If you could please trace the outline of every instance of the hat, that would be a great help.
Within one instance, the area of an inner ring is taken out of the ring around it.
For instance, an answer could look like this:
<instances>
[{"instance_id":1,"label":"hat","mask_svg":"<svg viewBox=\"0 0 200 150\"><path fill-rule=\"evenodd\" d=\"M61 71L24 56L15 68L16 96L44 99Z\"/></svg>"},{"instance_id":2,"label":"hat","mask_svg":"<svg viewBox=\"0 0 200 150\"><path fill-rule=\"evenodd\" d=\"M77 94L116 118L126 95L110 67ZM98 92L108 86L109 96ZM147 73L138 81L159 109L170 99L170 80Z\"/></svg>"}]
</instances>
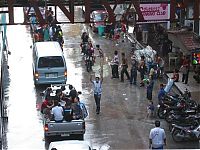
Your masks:
<instances>
[{"instance_id":1,"label":"hat","mask_svg":"<svg viewBox=\"0 0 200 150\"><path fill-rule=\"evenodd\" d=\"M96 45L97 48L100 48L100 45Z\"/></svg>"}]
</instances>

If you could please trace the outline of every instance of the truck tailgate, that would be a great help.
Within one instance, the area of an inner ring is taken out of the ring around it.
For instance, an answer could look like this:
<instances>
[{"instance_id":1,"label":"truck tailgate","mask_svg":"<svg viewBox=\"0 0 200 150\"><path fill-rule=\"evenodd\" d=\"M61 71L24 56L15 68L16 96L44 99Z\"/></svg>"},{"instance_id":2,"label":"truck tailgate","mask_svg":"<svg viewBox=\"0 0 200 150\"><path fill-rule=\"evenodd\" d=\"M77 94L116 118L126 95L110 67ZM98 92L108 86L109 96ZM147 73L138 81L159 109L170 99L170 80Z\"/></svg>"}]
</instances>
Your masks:
<instances>
[{"instance_id":1,"label":"truck tailgate","mask_svg":"<svg viewBox=\"0 0 200 150\"><path fill-rule=\"evenodd\" d=\"M83 120L71 120L73 121L69 122L64 121L60 123L57 123L53 121L51 121L45 124L45 135L48 136L60 135L69 134L69 135L72 134L84 134L85 132L85 121Z\"/></svg>"}]
</instances>

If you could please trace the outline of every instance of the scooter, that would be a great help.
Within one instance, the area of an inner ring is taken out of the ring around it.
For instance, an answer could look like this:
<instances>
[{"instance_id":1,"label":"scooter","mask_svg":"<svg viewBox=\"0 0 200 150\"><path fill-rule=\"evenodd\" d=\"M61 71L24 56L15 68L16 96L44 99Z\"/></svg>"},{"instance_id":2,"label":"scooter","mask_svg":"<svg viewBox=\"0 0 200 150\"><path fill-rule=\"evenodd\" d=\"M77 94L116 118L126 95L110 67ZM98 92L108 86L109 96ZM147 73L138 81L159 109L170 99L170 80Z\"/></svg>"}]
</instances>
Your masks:
<instances>
[{"instance_id":1,"label":"scooter","mask_svg":"<svg viewBox=\"0 0 200 150\"><path fill-rule=\"evenodd\" d=\"M194 140L199 140L200 138L200 125L195 126L191 126L185 127L174 124L171 126L173 126L172 131L172 137L175 142L189 141Z\"/></svg>"}]
</instances>

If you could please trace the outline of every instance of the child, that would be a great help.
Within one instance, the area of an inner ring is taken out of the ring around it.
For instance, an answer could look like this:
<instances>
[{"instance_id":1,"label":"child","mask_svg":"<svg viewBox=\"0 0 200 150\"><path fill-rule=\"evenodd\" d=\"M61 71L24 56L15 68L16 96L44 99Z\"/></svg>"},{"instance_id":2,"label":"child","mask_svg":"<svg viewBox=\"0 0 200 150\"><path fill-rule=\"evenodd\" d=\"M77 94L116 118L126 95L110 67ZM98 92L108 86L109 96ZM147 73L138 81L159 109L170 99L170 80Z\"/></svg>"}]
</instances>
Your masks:
<instances>
[{"instance_id":1,"label":"child","mask_svg":"<svg viewBox=\"0 0 200 150\"><path fill-rule=\"evenodd\" d=\"M147 107L147 118L150 117L152 117L153 116L155 107L154 108L153 100L152 102L150 99L149 104Z\"/></svg>"}]
</instances>

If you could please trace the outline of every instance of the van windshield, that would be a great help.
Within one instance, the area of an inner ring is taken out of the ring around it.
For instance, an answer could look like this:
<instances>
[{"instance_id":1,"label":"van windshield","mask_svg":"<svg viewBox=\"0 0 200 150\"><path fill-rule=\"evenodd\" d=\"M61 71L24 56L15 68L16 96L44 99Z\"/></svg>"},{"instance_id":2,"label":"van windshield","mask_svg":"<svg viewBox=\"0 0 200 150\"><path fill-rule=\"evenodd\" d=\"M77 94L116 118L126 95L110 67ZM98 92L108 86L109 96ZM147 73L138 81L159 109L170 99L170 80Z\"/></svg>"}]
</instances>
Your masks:
<instances>
[{"instance_id":1,"label":"van windshield","mask_svg":"<svg viewBox=\"0 0 200 150\"><path fill-rule=\"evenodd\" d=\"M43 57L39 58L38 67L39 68L54 67L64 67L64 65L63 58L60 56L54 56L50 57Z\"/></svg>"}]
</instances>

